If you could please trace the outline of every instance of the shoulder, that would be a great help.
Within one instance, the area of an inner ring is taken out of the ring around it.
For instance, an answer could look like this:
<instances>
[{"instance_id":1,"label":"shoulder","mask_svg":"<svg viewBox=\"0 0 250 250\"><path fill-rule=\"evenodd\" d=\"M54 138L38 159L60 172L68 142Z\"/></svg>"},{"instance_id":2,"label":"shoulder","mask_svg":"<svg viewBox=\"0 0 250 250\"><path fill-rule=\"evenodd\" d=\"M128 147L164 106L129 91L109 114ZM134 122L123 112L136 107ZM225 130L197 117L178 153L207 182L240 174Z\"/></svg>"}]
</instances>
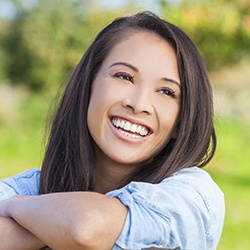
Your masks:
<instances>
[{"instance_id":1,"label":"shoulder","mask_svg":"<svg viewBox=\"0 0 250 250\"><path fill-rule=\"evenodd\" d=\"M2 192L2 193L8 193L10 197L11 196L16 195L38 195L39 189L40 170L38 169L30 169L26 171L11 177L4 179L0 181L0 185Z\"/></svg>"},{"instance_id":2,"label":"shoulder","mask_svg":"<svg viewBox=\"0 0 250 250\"><path fill-rule=\"evenodd\" d=\"M224 203L224 196L222 191L207 172L197 167L193 167L189 168L186 168L179 171L171 176L165 179L160 183L154 184L143 182L132 182L120 190L116 190L109 193L109 195L121 194L124 193L133 194L135 199L140 199L142 198L154 203L157 203L163 210L165 205L169 208L164 199L163 201L161 196L169 196L169 200L170 199L174 198L175 201L179 199L179 201L184 200L194 200L200 201L205 204L208 211L211 211L214 203L218 200L218 202Z\"/></svg>"},{"instance_id":3,"label":"shoulder","mask_svg":"<svg viewBox=\"0 0 250 250\"><path fill-rule=\"evenodd\" d=\"M195 167L183 169L172 176L164 180L160 185L161 187L169 192L174 193L176 197L186 201L188 199L195 204L200 205L201 208L204 208L205 212L207 212L210 217L211 221L216 218L218 221L224 218L224 195L219 186L213 180L209 173L200 168Z\"/></svg>"},{"instance_id":4,"label":"shoulder","mask_svg":"<svg viewBox=\"0 0 250 250\"><path fill-rule=\"evenodd\" d=\"M208 207L207 207L209 210L209 201L213 201L214 204L214 200L217 196L218 199L223 201L224 197L223 193L219 187L214 181L208 172L207 172L200 168L196 167L190 167L192 168L187 168L183 169L162 181L160 185L164 188L171 189L171 191L175 190L177 191L181 189L179 188L185 189L186 192L193 192L200 196Z\"/></svg>"},{"instance_id":5,"label":"shoulder","mask_svg":"<svg viewBox=\"0 0 250 250\"><path fill-rule=\"evenodd\" d=\"M116 190L106 195L115 196L121 200L123 204L129 208L130 214L129 220L137 230L150 231L147 240L151 237L157 237L152 239L152 242L156 242L160 235L164 235L156 246L172 247L181 247L181 249L214 249L219 240L222 229L224 217L224 198L223 193L207 172L197 167L192 167L181 170L170 177L157 184L153 184L142 182L132 182L120 190ZM127 229L131 232L132 228L127 225ZM144 225L144 218L148 218ZM136 223L136 218L139 218Z\"/></svg>"}]
</instances>

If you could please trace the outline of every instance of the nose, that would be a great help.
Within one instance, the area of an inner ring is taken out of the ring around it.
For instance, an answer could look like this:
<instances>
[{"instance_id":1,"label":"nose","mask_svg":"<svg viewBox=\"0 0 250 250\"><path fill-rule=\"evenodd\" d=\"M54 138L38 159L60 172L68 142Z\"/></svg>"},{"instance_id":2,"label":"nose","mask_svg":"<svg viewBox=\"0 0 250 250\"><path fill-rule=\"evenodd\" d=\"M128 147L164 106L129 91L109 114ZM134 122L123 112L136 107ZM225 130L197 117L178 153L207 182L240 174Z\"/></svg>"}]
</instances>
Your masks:
<instances>
[{"instance_id":1,"label":"nose","mask_svg":"<svg viewBox=\"0 0 250 250\"><path fill-rule=\"evenodd\" d=\"M142 113L147 114L151 114L153 111L153 106L151 102L151 99L149 95L146 90L142 90L138 89L140 90L135 91L125 98L124 98L122 106L124 107L132 110L133 113L138 114Z\"/></svg>"}]
</instances>

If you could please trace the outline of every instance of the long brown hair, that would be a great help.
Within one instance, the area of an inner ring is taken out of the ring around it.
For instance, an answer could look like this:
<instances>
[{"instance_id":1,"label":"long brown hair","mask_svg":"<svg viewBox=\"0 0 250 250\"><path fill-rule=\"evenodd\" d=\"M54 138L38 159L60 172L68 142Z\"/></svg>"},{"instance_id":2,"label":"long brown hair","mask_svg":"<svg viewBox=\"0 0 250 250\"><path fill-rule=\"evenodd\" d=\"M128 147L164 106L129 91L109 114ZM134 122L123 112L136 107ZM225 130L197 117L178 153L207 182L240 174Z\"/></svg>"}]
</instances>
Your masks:
<instances>
[{"instance_id":1,"label":"long brown hair","mask_svg":"<svg viewBox=\"0 0 250 250\"><path fill-rule=\"evenodd\" d=\"M92 139L87 128L87 113L93 81L104 60L116 44L135 31L150 31L165 39L174 49L177 55L178 67L181 83L181 105L177 136L169 141L166 147L149 163L127 178L126 183L132 180L144 181L156 183L161 181L175 172L186 167L197 166L202 167L210 161L214 154L216 146L216 138L213 123L213 107L212 92L204 63L196 47L188 36L180 29L174 25L162 19L150 12L144 12L129 16L116 19L99 33L84 55L74 71L62 98L53 122L48 140L47 148L42 167L40 181L40 193L93 190L95 175L95 157L92 145Z\"/></svg>"}]
</instances>

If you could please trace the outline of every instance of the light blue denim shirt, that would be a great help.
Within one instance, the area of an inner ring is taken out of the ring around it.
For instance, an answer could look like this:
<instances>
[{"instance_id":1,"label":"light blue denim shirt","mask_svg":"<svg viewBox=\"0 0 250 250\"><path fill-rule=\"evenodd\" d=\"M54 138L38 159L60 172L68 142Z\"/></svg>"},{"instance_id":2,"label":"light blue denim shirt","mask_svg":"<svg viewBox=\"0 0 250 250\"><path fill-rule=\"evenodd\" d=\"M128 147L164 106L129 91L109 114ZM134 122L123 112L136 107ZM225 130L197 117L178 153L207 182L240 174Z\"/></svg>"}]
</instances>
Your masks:
<instances>
[{"instance_id":1,"label":"light blue denim shirt","mask_svg":"<svg viewBox=\"0 0 250 250\"><path fill-rule=\"evenodd\" d=\"M195 250L215 250L218 244L222 231L224 219L225 207L223 194L207 172L197 167L185 168L158 184L153 184L141 182L132 182L120 189L109 192L105 195L119 198L124 205L128 207L128 214L122 231L114 246L113 250L128 249L134 250L149 249L172 249ZM0 181L0 200L5 199L17 194L24 195L38 195L40 171L36 169L32 169L18 175Z\"/></svg>"}]
</instances>

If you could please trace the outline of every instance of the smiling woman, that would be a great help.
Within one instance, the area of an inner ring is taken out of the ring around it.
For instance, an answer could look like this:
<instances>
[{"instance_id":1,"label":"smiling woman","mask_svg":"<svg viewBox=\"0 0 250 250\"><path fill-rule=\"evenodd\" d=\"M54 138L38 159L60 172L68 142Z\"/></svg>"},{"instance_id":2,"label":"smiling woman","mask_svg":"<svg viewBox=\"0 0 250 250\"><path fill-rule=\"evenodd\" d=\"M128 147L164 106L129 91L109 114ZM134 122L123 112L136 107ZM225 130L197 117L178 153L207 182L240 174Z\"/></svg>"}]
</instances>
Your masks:
<instances>
[{"instance_id":1,"label":"smiling woman","mask_svg":"<svg viewBox=\"0 0 250 250\"><path fill-rule=\"evenodd\" d=\"M145 12L130 16L116 19L99 33L77 66L69 82L55 116L41 170L30 170L0 182L0 224L1 234L0 247L5 249L38 249L47 245L53 249L147 249L151 248L168 249L216 249L221 234L224 217L224 203L223 194L208 174L202 168L212 159L216 145L216 139L213 123L213 106L211 89L204 64L195 46L186 34L177 27L151 13Z\"/></svg>"},{"instance_id":2,"label":"smiling woman","mask_svg":"<svg viewBox=\"0 0 250 250\"><path fill-rule=\"evenodd\" d=\"M132 174L145 162L150 161L166 146L171 138L177 122L180 108L180 89L179 85L165 79L176 79L175 83L180 81L179 76L176 56L173 48L163 39L153 33L149 32L138 31L133 33L125 40L118 43L107 56L99 70L93 83L92 87L87 119L89 131L94 141L94 149L97 153L97 148L100 148L96 161L98 166L110 171L120 168L124 169L123 173ZM95 180L100 187L103 179L103 176ZM158 63L152 64L152 60ZM140 129L140 133L135 131Z\"/></svg>"}]
</instances>

